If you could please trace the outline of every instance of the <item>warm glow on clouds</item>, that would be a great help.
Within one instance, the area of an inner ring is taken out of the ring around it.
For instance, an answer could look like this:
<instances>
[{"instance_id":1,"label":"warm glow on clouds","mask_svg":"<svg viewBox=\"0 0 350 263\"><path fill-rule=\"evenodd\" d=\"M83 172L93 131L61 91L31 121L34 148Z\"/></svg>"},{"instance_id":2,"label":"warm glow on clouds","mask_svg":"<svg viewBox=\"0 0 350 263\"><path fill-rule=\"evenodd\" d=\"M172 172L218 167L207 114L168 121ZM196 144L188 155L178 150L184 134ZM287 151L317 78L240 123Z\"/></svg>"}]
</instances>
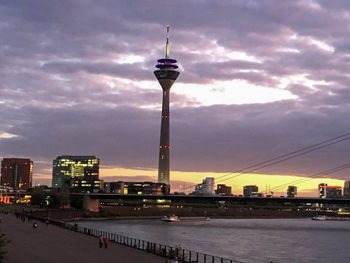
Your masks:
<instances>
[{"instance_id":1,"label":"warm glow on clouds","mask_svg":"<svg viewBox=\"0 0 350 263\"><path fill-rule=\"evenodd\" d=\"M1 132L0 135L0 139L6 139L13 138L17 137L17 135L5 132Z\"/></svg>"},{"instance_id":2,"label":"warm glow on clouds","mask_svg":"<svg viewBox=\"0 0 350 263\"><path fill-rule=\"evenodd\" d=\"M248 83L246 80L234 79L230 81L215 81L209 84L191 84L177 83L176 88L172 89L174 93L186 95L194 98L203 105L207 106L221 104L228 105L235 104L239 105L253 103L265 103L284 100L293 99L298 98L287 90L277 89L273 89Z\"/></svg>"},{"instance_id":3,"label":"warm glow on clouds","mask_svg":"<svg viewBox=\"0 0 350 263\"><path fill-rule=\"evenodd\" d=\"M267 87L255 85L242 79L233 79L229 81L216 81L206 84L183 83L180 78L178 83L172 88L171 93L174 94L184 95L195 100L199 104L195 106L225 105L238 105L254 103L265 103L293 99L298 97L290 92L290 91L282 89L274 89ZM152 81L142 81L133 84L142 89L151 89L160 88L159 84ZM154 105L155 107L159 107L159 105ZM149 104L147 108L151 108Z\"/></svg>"}]
</instances>

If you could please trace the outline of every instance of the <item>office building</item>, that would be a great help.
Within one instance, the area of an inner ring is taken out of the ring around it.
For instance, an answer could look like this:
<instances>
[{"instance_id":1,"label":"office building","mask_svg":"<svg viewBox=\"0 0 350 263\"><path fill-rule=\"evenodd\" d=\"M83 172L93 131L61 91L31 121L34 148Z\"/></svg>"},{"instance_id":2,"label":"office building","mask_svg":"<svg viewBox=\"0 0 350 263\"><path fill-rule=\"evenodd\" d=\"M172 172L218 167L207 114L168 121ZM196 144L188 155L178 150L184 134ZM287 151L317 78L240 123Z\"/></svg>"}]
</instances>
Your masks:
<instances>
[{"instance_id":1,"label":"office building","mask_svg":"<svg viewBox=\"0 0 350 263\"><path fill-rule=\"evenodd\" d=\"M115 182L105 182L104 185L104 192L109 193L124 194L124 182L122 181L119 181Z\"/></svg>"},{"instance_id":2,"label":"office building","mask_svg":"<svg viewBox=\"0 0 350 263\"><path fill-rule=\"evenodd\" d=\"M224 184L218 184L217 187L216 191L215 189L215 194L217 195L228 196L232 196L232 190L231 186L227 186Z\"/></svg>"},{"instance_id":3,"label":"office building","mask_svg":"<svg viewBox=\"0 0 350 263\"><path fill-rule=\"evenodd\" d=\"M200 195L214 195L215 193L215 178L211 177L205 177L207 178L203 179L202 183L195 186L195 191L191 194Z\"/></svg>"},{"instance_id":4,"label":"office building","mask_svg":"<svg viewBox=\"0 0 350 263\"><path fill-rule=\"evenodd\" d=\"M145 182L124 182L124 194L128 194L147 195L157 195L168 194L170 190L169 185L163 183Z\"/></svg>"},{"instance_id":5,"label":"office building","mask_svg":"<svg viewBox=\"0 0 350 263\"><path fill-rule=\"evenodd\" d=\"M77 191L92 192L100 188L99 175L99 159L94 156L79 156L66 155L62 156L58 156L53 162L53 171L52 188L58 188L67 185Z\"/></svg>"},{"instance_id":6,"label":"office building","mask_svg":"<svg viewBox=\"0 0 350 263\"><path fill-rule=\"evenodd\" d=\"M1 165L1 185L14 188L16 190L26 190L32 187L32 183L33 163L30 159L14 158L3 158Z\"/></svg>"},{"instance_id":7,"label":"office building","mask_svg":"<svg viewBox=\"0 0 350 263\"><path fill-rule=\"evenodd\" d=\"M322 198L341 198L342 196L342 187L340 186L329 186L325 183L322 183L318 185L319 191L319 197Z\"/></svg>"},{"instance_id":8,"label":"office building","mask_svg":"<svg viewBox=\"0 0 350 263\"><path fill-rule=\"evenodd\" d=\"M72 192L77 192L82 193L80 192L88 193L99 192L101 189L101 181L99 180L88 179L77 177L71 179L70 186Z\"/></svg>"},{"instance_id":9,"label":"office building","mask_svg":"<svg viewBox=\"0 0 350 263\"><path fill-rule=\"evenodd\" d=\"M124 194L129 195L127 194L134 195L158 195L169 194L170 189L169 185L161 183L147 182L128 182L118 181L116 182L107 182L104 184L105 188L104 189L106 193Z\"/></svg>"},{"instance_id":10,"label":"office building","mask_svg":"<svg viewBox=\"0 0 350 263\"><path fill-rule=\"evenodd\" d=\"M163 90L162 108L161 119L161 127L160 138L159 155L158 178L158 183L162 183L170 185L170 125L169 127L170 119L170 112L169 108L170 94L170 89L176 80L179 74L179 73L176 69L179 67L175 64L178 62L174 59L170 59L169 52L169 40L168 38L169 26L167 26L167 34L166 47L165 58L158 59L158 63L155 67L159 69L154 71L154 73Z\"/></svg>"},{"instance_id":11,"label":"office building","mask_svg":"<svg viewBox=\"0 0 350 263\"><path fill-rule=\"evenodd\" d=\"M343 194L344 198L349 198L350 200L350 180L346 180L344 183L344 187Z\"/></svg>"},{"instance_id":12,"label":"office building","mask_svg":"<svg viewBox=\"0 0 350 263\"><path fill-rule=\"evenodd\" d=\"M322 183L318 185L318 189L319 197L322 198L326 198L326 189L327 185L326 183Z\"/></svg>"},{"instance_id":13,"label":"office building","mask_svg":"<svg viewBox=\"0 0 350 263\"><path fill-rule=\"evenodd\" d=\"M259 195L258 190L258 186L254 185L248 185L243 187L243 193L244 197L258 197Z\"/></svg>"},{"instance_id":14,"label":"office building","mask_svg":"<svg viewBox=\"0 0 350 263\"><path fill-rule=\"evenodd\" d=\"M288 186L287 193L287 197L293 198L297 196L297 187L295 186Z\"/></svg>"}]
</instances>

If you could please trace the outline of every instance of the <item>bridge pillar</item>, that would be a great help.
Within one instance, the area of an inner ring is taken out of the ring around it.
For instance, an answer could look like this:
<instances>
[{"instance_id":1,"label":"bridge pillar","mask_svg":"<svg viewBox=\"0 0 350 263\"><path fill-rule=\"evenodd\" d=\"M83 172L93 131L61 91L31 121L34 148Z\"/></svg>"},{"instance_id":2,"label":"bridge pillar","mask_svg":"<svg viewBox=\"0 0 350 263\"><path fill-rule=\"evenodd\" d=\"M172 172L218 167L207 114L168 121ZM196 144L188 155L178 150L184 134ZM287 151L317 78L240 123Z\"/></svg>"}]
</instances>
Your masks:
<instances>
[{"instance_id":1,"label":"bridge pillar","mask_svg":"<svg viewBox=\"0 0 350 263\"><path fill-rule=\"evenodd\" d=\"M88 195L84 195L83 200L83 210L86 210L92 212L99 212L99 199L90 199L92 198Z\"/></svg>"}]
</instances>

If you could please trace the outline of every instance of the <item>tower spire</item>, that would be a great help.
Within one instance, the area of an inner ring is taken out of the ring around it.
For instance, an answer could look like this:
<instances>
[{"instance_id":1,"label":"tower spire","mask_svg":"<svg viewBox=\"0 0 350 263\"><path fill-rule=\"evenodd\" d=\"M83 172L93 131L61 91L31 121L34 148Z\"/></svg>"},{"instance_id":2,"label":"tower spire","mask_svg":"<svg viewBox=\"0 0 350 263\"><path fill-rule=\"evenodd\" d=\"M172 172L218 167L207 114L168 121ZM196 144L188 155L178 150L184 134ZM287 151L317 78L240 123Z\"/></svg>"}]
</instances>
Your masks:
<instances>
[{"instance_id":1,"label":"tower spire","mask_svg":"<svg viewBox=\"0 0 350 263\"><path fill-rule=\"evenodd\" d=\"M166 27L166 39L167 37L166 44L166 49L165 58L168 59L169 59L169 38L168 38L170 26L168 24Z\"/></svg>"}]
</instances>

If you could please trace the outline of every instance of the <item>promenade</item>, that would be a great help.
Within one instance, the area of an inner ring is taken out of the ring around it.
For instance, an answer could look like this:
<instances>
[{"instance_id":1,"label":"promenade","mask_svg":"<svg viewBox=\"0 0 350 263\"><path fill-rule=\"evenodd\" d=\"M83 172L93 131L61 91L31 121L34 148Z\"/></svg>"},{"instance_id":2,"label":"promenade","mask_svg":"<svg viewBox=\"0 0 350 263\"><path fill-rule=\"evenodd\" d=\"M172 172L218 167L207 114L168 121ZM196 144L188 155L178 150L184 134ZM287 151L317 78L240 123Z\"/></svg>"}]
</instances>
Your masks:
<instances>
[{"instance_id":1,"label":"promenade","mask_svg":"<svg viewBox=\"0 0 350 263\"><path fill-rule=\"evenodd\" d=\"M110 242L107 249L103 248L100 249L98 245L98 238L78 233L51 225L47 226L40 222L36 221L38 224L38 228L34 229L32 225L34 221L24 223L12 215L1 215L2 221L0 225L0 229L10 241L6 246L6 253L4 263L48 263L46 262L55 263L69 262L80 263L92 263L96 262L107 263L127 263L131 262L158 263L164 263L166 259L143 251Z\"/></svg>"}]
</instances>

